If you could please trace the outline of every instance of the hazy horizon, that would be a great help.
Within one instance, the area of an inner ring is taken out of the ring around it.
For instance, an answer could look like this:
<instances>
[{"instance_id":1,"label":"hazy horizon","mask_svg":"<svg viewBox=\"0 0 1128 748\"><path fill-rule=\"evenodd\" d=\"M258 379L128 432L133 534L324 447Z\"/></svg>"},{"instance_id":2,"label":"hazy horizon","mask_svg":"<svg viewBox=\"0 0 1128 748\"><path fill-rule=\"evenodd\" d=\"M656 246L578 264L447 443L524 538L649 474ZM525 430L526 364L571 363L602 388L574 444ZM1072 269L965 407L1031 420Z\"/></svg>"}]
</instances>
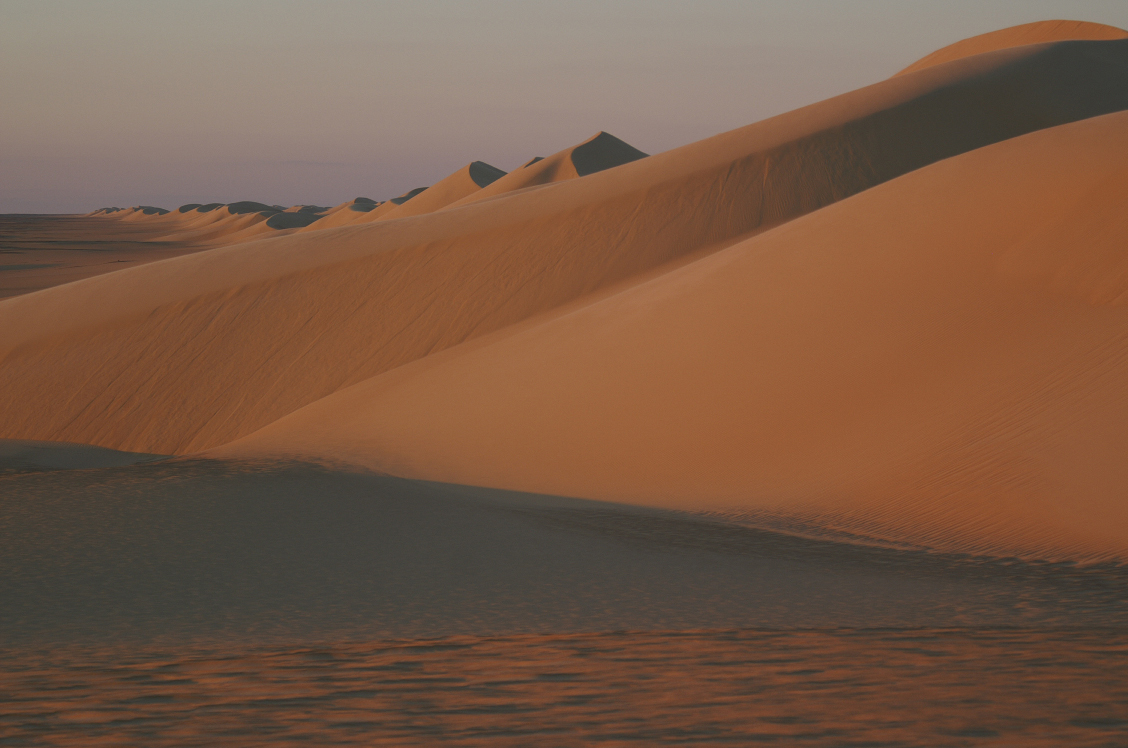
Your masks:
<instances>
[{"instance_id":1,"label":"hazy horizon","mask_svg":"<svg viewBox=\"0 0 1128 748\"><path fill-rule=\"evenodd\" d=\"M1038 19L1067 18L1128 27L1128 4L1111 0L975 3L873 2L710 2L688 7L671 2L574 3L551 7L493 0L476 4L331 2L311 5L288 2L195 3L191 8L134 2L33 2L0 0L0 97L0 212L86 212L107 205L151 204L169 208L190 202L249 200L330 205L361 195L382 199L434 182L473 159L508 170L606 130L649 153L660 152L881 80L930 52L962 38Z\"/></svg>"}]
</instances>

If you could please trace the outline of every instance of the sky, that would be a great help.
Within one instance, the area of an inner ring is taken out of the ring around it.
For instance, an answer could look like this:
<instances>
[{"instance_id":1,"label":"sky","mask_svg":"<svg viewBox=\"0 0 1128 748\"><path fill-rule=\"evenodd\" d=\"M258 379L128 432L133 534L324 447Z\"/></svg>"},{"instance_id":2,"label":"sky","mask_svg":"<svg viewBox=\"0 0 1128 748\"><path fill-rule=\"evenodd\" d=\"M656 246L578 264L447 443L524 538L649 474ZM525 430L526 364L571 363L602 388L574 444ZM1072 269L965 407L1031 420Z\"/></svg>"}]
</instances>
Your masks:
<instances>
[{"instance_id":1,"label":"sky","mask_svg":"<svg viewBox=\"0 0 1128 748\"><path fill-rule=\"evenodd\" d=\"M930 52L962 38L1026 22L1055 18L1086 20L1128 28L1128 2L1121 0L703 0L438 1L284 0L0 0L0 212L80 213L104 206L156 205L170 209L187 202L253 200L273 204L335 204L361 195L381 200L436 181L475 159L509 170L606 130L650 154L669 149L882 80Z\"/></svg>"}]
</instances>

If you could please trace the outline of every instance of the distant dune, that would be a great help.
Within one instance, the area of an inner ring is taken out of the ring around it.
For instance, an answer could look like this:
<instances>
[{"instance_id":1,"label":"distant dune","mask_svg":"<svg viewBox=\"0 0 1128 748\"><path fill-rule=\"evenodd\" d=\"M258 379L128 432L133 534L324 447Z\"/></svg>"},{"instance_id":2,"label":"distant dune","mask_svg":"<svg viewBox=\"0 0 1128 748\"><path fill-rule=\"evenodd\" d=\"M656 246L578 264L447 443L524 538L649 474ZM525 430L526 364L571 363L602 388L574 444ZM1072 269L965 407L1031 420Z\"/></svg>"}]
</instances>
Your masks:
<instances>
[{"instance_id":1,"label":"distant dune","mask_svg":"<svg viewBox=\"0 0 1128 748\"><path fill-rule=\"evenodd\" d=\"M381 221L433 212L475 193L504 177L505 172L481 161L475 161L400 204L380 217Z\"/></svg>"},{"instance_id":2,"label":"distant dune","mask_svg":"<svg viewBox=\"0 0 1128 748\"><path fill-rule=\"evenodd\" d=\"M975 37L932 54L889 80L651 157L606 132L508 173L474 161L439 182L381 202L362 198L330 208L242 202L104 211L80 220L107 227L144 227L147 239L206 250L0 300L0 438L71 443L150 454L312 459L422 479L731 514L749 520L820 526L881 542L996 554L1128 560L1128 472L1120 466L1128 439L1128 348L1124 347L1128 225L1128 32L1090 24L1046 22Z\"/></svg>"},{"instance_id":3,"label":"distant dune","mask_svg":"<svg viewBox=\"0 0 1128 748\"><path fill-rule=\"evenodd\" d=\"M534 158L518 169L451 204L457 206L513 191L549 183L577 178L643 158L648 155L605 132L600 132L581 143L545 158Z\"/></svg>"}]
</instances>

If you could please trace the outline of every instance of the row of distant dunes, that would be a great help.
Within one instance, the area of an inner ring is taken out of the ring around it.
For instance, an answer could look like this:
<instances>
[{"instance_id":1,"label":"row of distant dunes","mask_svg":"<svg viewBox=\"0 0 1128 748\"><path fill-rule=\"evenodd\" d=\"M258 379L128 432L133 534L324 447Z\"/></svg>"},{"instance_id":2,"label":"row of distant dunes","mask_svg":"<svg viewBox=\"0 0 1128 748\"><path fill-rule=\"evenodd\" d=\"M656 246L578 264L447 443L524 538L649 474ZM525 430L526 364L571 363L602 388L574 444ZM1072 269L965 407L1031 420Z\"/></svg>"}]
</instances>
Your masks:
<instances>
[{"instance_id":1,"label":"row of distant dunes","mask_svg":"<svg viewBox=\"0 0 1128 748\"><path fill-rule=\"evenodd\" d=\"M97 211L108 221L153 222L168 238L214 244L215 248L0 301L0 437L81 443L144 453L250 458L290 457L356 466L409 478L763 518L929 548L1051 558L1128 560L1128 175L1128 31L1059 20L995 32L939 51L886 81L651 157L606 133L507 173L475 161L434 185L383 201L361 198L331 208L240 203Z\"/></svg>"},{"instance_id":2,"label":"row of distant dunes","mask_svg":"<svg viewBox=\"0 0 1128 748\"><path fill-rule=\"evenodd\" d=\"M311 205L281 206L249 201L226 203L188 203L174 210L142 205L129 208L107 207L90 212L90 216L111 216L123 220L160 220L168 226L167 239L232 243L287 230L302 229L316 230L420 215L458 206L509 192L588 175L642 158L648 155L607 133L601 132L586 141L548 157L535 157L514 172L507 173L482 161L473 161L430 187L418 187L382 202L362 196L333 207Z\"/></svg>"}]
</instances>

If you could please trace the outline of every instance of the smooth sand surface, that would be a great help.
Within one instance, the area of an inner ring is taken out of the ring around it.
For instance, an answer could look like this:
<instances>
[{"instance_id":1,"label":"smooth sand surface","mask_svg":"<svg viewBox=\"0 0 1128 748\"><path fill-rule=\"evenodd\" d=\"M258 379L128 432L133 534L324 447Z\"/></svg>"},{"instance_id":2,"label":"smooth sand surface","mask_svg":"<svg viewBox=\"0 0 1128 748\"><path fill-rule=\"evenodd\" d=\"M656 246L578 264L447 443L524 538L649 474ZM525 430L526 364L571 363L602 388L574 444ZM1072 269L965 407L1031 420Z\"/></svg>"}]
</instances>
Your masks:
<instances>
[{"instance_id":1,"label":"smooth sand surface","mask_svg":"<svg viewBox=\"0 0 1128 748\"><path fill-rule=\"evenodd\" d=\"M134 223L80 216L36 215L0 215L0 298L17 296L134 266L198 251L208 247L164 238L165 229L154 221Z\"/></svg>"},{"instance_id":2,"label":"smooth sand surface","mask_svg":"<svg viewBox=\"0 0 1128 748\"><path fill-rule=\"evenodd\" d=\"M169 213L146 205L76 216L0 217L0 421L0 743L70 745L279 744L624 745L1121 745L1128 691L1128 241L1128 40L1056 40L1124 33L1055 21L967 40L880 84L649 158L606 133L502 177L476 163L413 195L321 206L190 204Z\"/></svg>"},{"instance_id":3,"label":"smooth sand surface","mask_svg":"<svg viewBox=\"0 0 1128 748\"><path fill-rule=\"evenodd\" d=\"M164 212L144 206L81 219L211 249L0 300L0 439L78 444L142 454L210 454L227 459L297 458L436 481L725 514L727 520L804 534L950 551L1094 561L1128 559L1127 484L1119 459L1126 447L1122 317L1125 177L1128 94L1128 40L1029 43L942 63L650 158L605 133L490 182L471 165L428 190L414 190L367 211L237 204ZM273 229L270 216L326 216L304 228ZM323 226L341 215L361 217L354 225Z\"/></svg>"},{"instance_id":4,"label":"smooth sand surface","mask_svg":"<svg viewBox=\"0 0 1128 748\"><path fill-rule=\"evenodd\" d=\"M113 468L0 475L0 638L5 646L29 649L35 643L232 641L239 643L310 642L373 638L752 627L781 628L1117 625L1128 615L1128 588L1123 570L1009 563L800 538L685 513L429 483L330 470L302 463L173 460Z\"/></svg>"},{"instance_id":5,"label":"smooth sand surface","mask_svg":"<svg viewBox=\"0 0 1128 748\"><path fill-rule=\"evenodd\" d=\"M387 220L422 214L436 211L477 192L504 177L505 172L481 161L475 161L460 169L407 201L380 215L378 220Z\"/></svg>"},{"instance_id":6,"label":"smooth sand surface","mask_svg":"<svg viewBox=\"0 0 1128 748\"><path fill-rule=\"evenodd\" d=\"M1041 128L1128 107L1128 42L1109 41L1023 47L940 65L674 150L578 178L427 215L258 240L136 268L0 302L0 408L5 414L2 437L86 443L129 451L184 454L231 442L333 392L404 364L578 300L672 263L685 262L937 160Z\"/></svg>"},{"instance_id":7,"label":"smooth sand surface","mask_svg":"<svg viewBox=\"0 0 1128 748\"><path fill-rule=\"evenodd\" d=\"M880 536L952 549L1128 559L1128 476L1122 456L1128 451L1128 212L1128 113L1118 113L1033 133L931 165L568 314L422 360L319 401L218 452L239 457L286 454L343 460L405 477L681 508L720 508L823 517Z\"/></svg>"},{"instance_id":8,"label":"smooth sand surface","mask_svg":"<svg viewBox=\"0 0 1128 748\"><path fill-rule=\"evenodd\" d=\"M1128 37L1128 31L1112 26L1081 21L1051 20L1031 23L991 32L962 40L930 54L901 71L898 75L902 75L947 62L984 53L1026 45L1072 40L1114 40Z\"/></svg>"}]
</instances>

